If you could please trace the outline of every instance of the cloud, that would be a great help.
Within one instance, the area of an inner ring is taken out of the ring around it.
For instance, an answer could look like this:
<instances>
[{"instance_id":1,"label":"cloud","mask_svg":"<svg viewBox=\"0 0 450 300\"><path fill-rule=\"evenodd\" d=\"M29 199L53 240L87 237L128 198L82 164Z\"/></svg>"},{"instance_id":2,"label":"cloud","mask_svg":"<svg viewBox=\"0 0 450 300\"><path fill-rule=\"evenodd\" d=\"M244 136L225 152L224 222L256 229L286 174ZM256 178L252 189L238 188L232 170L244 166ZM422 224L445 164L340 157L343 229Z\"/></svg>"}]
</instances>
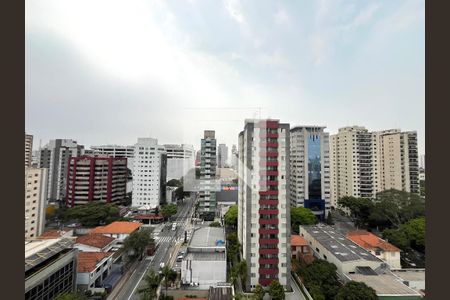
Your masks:
<instances>
[{"instance_id":1,"label":"cloud","mask_svg":"<svg viewBox=\"0 0 450 300\"><path fill-rule=\"evenodd\" d=\"M274 19L276 24L281 25L289 24L291 20L290 21L290 17L286 10L283 8L279 8L276 13L275 12Z\"/></svg>"},{"instance_id":2,"label":"cloud","mask_svg":"<svg viewBox=\"0 0 450 300\"><path fill-rule=\"evenodd\" d=\"M234 20L240 24L242 24L246 21L242 12L242 8L240 4L239 0L225 0L224 3L226 9L229 14Z\"/></svg>"}]
</instances>

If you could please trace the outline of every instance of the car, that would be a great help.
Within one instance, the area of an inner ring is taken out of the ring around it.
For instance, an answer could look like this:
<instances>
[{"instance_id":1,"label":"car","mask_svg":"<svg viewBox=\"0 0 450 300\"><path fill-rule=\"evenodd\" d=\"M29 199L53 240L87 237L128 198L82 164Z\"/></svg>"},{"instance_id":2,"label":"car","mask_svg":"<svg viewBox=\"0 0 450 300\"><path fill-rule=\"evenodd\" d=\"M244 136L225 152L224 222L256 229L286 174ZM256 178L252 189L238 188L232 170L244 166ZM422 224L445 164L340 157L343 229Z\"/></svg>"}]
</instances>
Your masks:
<instances>
[{"instance_id":1,"label":"car","mask_svg":"<svg viewBox=\"0 0 450 300\"><path fill-rule=\"evenodd\" d=\"M177 262L181 262L183 258L183 255L179 255L176 260Z\"/></svg>"},{"instance_id":2,"label":"car","mask_svg":"<svg viewBox=\"0 0 450 300\"><path fill-rule=\"evenodd\" d=\"M163 269L165 265L164 262L161 262L160 265L160 269Z\"/></svg>"}]
</instances>

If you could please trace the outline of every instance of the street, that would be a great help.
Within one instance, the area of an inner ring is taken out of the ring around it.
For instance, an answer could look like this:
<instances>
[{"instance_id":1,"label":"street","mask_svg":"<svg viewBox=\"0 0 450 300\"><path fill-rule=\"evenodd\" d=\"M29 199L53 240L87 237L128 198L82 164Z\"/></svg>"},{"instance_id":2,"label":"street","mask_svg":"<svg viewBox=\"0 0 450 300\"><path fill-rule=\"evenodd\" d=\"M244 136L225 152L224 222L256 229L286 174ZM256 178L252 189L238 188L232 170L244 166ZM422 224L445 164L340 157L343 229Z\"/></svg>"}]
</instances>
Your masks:
<instances>
[{"instance_id":1,"label":"street","mask_svg":"<svg viewBox=\"0 0 450 300\"><path fill-rule=\"evenodd\" d=\"M151 269L158 273L161 262L172 267L179 249L184 239L184 232L190 224L190 220L192 216L192 210L195 198L195 196L191 196L185 199L184 203L181 203L177 206L178 210L177 214L173 217L175 220L157 226L153 232L153 237L156 239L158 246L156 251L153 257L147 257L141 261L130 277L113 299L122 300L135 300L139 299L138 290L143 287L142 280L147 272ZM177 223L176 230L172 230L172 223Z\"/></svg>"}]
</instances>

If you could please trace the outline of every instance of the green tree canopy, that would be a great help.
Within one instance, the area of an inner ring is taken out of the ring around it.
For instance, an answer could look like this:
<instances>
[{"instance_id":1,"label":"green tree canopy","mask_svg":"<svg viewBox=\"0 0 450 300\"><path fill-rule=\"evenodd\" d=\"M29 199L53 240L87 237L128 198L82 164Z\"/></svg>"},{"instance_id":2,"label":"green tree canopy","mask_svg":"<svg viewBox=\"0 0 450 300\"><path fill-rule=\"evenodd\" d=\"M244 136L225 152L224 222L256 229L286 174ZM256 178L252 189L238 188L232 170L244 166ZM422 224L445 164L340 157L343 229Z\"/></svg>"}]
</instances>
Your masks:
<instances>
[{"instance_id":1,"label":"green tree canopy","mask_svg":"<svg viewBox=\"0 0 450 300\"><path fill-rule=\"evenodd\" d=\"M309 209L302 207L294 207L296 208L291 208L291 218L292 230L297 233L299 232L299 226L302 225L313 225L317 223L318 222L317 218L310 209Z\"/></svg>"},{"instance_id":2,"label":"green tree canopy","mask_svg":"<svg viewBox=\"0 0 450 300\"><path fill-rule=\"evenodd\" d=\"M124 241L124 250L127 254L129 259L133 261L141 256L145 250L147 246L151 244L153 240L151 236L151 231L148 229L142 229L129 235Z\"/></svg>"},{"instance_id":3,"label":"green tree canopy","mask_svg":"<svg viewBox=\"0 0 450 300\"><path fill-rule=\"evenodd\" d=\"M173 204L169 204L161 207L161 213L164 218L168 218L176 214L177 212L177 206Z\"/></svg>"},{"instance_id":4,"label":"green tree canopy","mask_svg":"<svg viewBox=\"0 0 450 300\"><path fill-rule=\"evenodd\" d=\"M161 280L160 276L157 274L152 270L150 270L146 275L144 278L144 287L138 290L139 295L141 300L151 300L156 299L157 293L156 293Z\"/></svg>"},{"instance_id":5,"label":"green tree canopy","mask_svg":"<svg viewBox=\"0 0 450 300\"><path fill-rule=\"evenodd\" d=\"M285 298L285 292L283 287L277 280L273 280L270 284L268 288L268 292L270 296L271 296L273 300L284 300Z\"/></svg>"},{"instance_id":6,"label":"green tree canopy","mask_svg":"<svg viewBox=\"0 0 450 300\"><path fill-rule=\"evenodd\" d=\"M104 224L108 224L119 219L119 209L116 205L103 203L99 201L94 201L87 204L73 207L65 210L63 214L63 220L67 221L71 221L76 220L84 226L91 227L98 226Z\"/></svg>"},{"instance_id":7,"label":"green tree canopy","mask_svg":"<svg viewBox=\"0 0 450 300\"><path fill-rule=\"evenodd\" d=\"M265 294L266 293L264 288L261 285L257 284L253 291L253 295L252 299L255 300L263 300L263 298Z\"/></svg>"},{"instance_id":8,"label":"green tree canopy","mask_svg":"<svg viewBox=\"0 0 450 300\"><path fill-rule=\"evenodd\" d=\"M224 217L225 224L228 226L234 227L237 226L238 212L238 205L232 205L227 212Z\"/></svg>"},{"instance_id":9,"label":"green tree canopy","mask_svg":"<svg viewBox=\"0 0 450 300\"><path fill-rule=\"evenodd\" d=\"M230 262L234 261L239 251L240 245L238 240L237 233L233 232L227 235L227 245L226 243L227 249L227 257Z\"/></svg>"},{"instance_id":10,"label":"green tree canopy","mask_svg":"<svg viewBox=\"0 0 450 300\"><path fill-rule=\"evenodd\" d=\"M374 205L373 201L371 199L363 198L358 198L351 196L346 196L338 199L338 205L345 208L349 209L352 217L354 219L355 225L362 227L368 225L370 215L373 209Z\"/></svg>"},{"instance_id":11,"label":"green tree canopy","mask_svg":"<svg viewBox=\"0 0 450 300\"><path fill-rule=\"evenodd\" d=\"M335 300L377 300L378 298L374 289L368 286L362 282L350 281L341 288L337 294Z\"/></svg>"},{"instance_id":12,"label":"green tree canopy","mask_svg":"<svg viewBox=\"0 0 450 300\"><path fill-rule=\"evenodd\" d=\"M56 297L55 300L88 300L88 297L85 295L81 293L77 292L72 292L70 293L65 293Z\"/></svg>"},{"instance_id":13,"label":"green tree canopy","mask_svg":"<svg viewBox=\"0 0 450 300\"><path fill-rule=\"evenodd\" d=\"M425 251L425 217L421 217L419 218L413 219L404 224L400 225L398 229L387 229L383 231L383 237L391 243L403 250L407 250L410 248L423 252Z\"/></svg>"},{"instance_id":14,"label":"green tree canopy","mask_svg":"<svg viewBox=\"0 0 450 300\"><path fill-rule=\"evenodd\" d=\"M315 290L318 298L320 299L320 294L316 291L321 291L323 295L326 299L334 299L334 298L338 291L340 286L336 273L337 269L335 265L324 260L318 259L311 264L307 265L303 268L298 269L299 274L303 279L308 291Z\"/></svg>"},{"instance_id":15,"label":"green tree canopy","mask_svg":"<svg viewBox=\"0 0 450 300\"><path fill-rule=\"evenodd\" d=\"M211 222L209 225L209 227L221 227L221 226L220 222L216 221L215 222Z\"/></svg>"}]
</instances>

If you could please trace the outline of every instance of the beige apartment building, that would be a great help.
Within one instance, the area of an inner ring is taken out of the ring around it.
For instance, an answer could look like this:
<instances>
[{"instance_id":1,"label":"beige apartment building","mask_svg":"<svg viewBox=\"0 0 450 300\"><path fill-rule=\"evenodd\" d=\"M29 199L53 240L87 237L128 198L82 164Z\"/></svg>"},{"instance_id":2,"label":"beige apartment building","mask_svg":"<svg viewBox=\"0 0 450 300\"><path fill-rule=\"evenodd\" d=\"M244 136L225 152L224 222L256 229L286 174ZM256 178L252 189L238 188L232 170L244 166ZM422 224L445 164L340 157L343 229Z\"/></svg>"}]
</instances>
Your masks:
<instances>
[{"instance_id":1,"label":"beige apartment building","mask_svg":"<svg viewBox=\"0 0 450 300\"><path fill-rule=\"evenodd\" d=\"M331 205L337 207L337 200L344 196L349 196L369 198L374 198L378 192L389 189L395 189L415 193L419 193L418 168L417 139L417 132L402 132L398 129L394 129L377 132L369 132L366 128L359 126L351 126L339 129L338 133L330 136L330 163L331 185Z\"/></svg>"},{"instance_id":2,"label":"beige apartment building","mask_svg":"<svg viewBox=\"0 0 450 300\"><path fill-rule=\"evenodd\" d=\"M25 238L33 238L42 234L44 230L45 224L46 194L47 180L47 169L39 168L25 168Z\"/></svg>"},{"instance_id":3,"label":"beige apartment building","mask_svg":"<svg viewBox=\"0 0 450 300\"><path fill-rule=\"evenodd\" d=\"M25 134L25 167L31 167L32 161L32 152L33 140L33 136L31 135Z\"/></svg>"}]
</instances>

